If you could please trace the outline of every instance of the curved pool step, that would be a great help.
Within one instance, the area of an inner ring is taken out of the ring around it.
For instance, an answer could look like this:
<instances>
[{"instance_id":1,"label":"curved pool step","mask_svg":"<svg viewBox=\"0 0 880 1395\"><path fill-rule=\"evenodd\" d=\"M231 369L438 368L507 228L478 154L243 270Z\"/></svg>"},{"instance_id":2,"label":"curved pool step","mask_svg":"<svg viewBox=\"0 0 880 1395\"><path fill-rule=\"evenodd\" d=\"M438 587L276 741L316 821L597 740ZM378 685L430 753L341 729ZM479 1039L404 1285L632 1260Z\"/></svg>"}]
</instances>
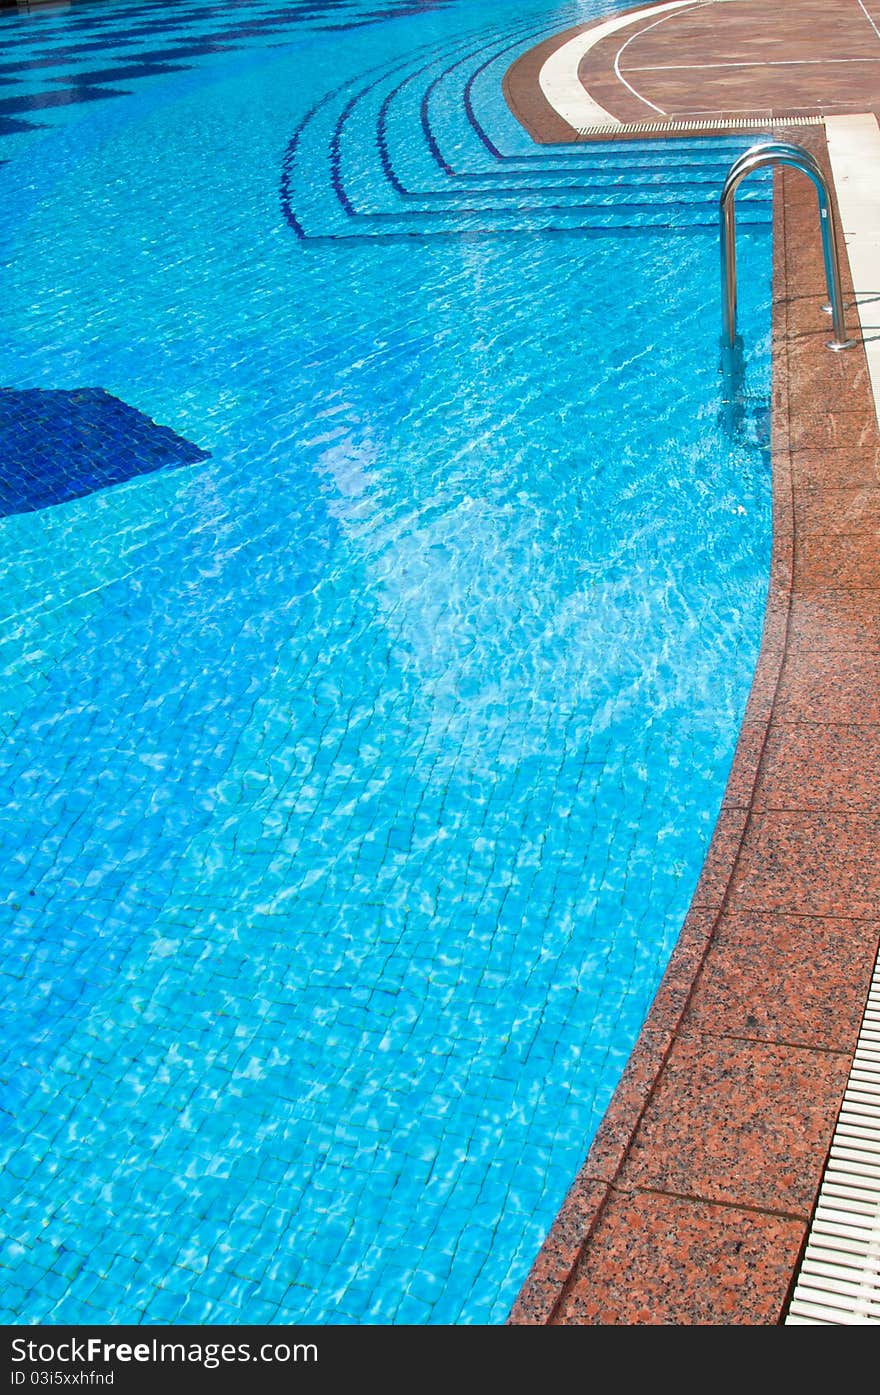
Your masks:
<instances>
[{"instance_id":1,"label":"curved pool step","mask_svg":"<svg viewBox=\"0 0 880 1395\"><path fill-rule=\"evenodd\" d=\"M328 93L306 117L290 141L282 169L281 204L288 222L301 239L353 237L409 237L564 232L716 230L717 201L731 158L747 147L749 137L683 141L670 148L653 141L634 142L624 150L618 145L575 145L550 151L516 135L505 150L486 132L475 77L489 71L498 54L486 58L472 37L450 54L430 50L390 64ZM770 178L755 181L741 196L741 224L766 226L771 218Z\"/></svg>"}]
</instances>

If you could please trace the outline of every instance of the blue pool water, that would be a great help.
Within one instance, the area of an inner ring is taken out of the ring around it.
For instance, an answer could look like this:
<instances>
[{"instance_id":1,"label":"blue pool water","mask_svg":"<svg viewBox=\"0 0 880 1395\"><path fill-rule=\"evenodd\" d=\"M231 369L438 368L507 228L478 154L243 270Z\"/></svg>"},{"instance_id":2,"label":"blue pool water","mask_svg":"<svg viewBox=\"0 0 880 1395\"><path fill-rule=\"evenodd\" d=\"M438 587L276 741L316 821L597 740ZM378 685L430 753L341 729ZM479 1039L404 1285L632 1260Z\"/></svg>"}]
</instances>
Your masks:
<instances>
[{"instance_id":1,"label":"blue pool water","mask_svg":"<svg viewBox=\"0 0 880 1395\"><path fill-rule=\"evenodd\" d=\"M720 804L759 644L769 563L769 183L760 175L741 196L740 326L746 348L745 417L735 435L722 430L716 201L728 166L750 138L538 148L507 112L500 82L512 59L552 33L615 7L609 1L449 0L445 3L107 0L0 17L0 481L11 500L0 523L0 837L3 853L0 1319L18 1323L502 1323L603 1115L683 923Z\"/></svg>"}]
</instances>

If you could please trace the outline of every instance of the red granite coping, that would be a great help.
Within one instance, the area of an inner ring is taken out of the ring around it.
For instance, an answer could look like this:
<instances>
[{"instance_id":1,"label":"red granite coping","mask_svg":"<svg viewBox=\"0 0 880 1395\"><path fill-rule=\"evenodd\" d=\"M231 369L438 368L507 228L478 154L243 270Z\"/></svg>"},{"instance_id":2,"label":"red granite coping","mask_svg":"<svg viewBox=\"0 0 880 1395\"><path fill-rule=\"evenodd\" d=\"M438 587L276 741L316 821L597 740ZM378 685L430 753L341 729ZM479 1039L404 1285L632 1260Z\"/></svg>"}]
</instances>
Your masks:
<instances>
[{"instance_id":1,"label":"red granite coping","mask_svg":"<svg viewBox=\"0 0 880 1395\"><path fill-rule=\"evenodd\" d=\"M815 192L802 174L788 167L775 173L772 406L773 547L769 593L760 653L723 805L691 908L650 1012L600 1128L509 1316L513 1325L777 1325L784 1322L853 1058L880 939L880 440L862 343L843 353L831 353ZM798 132L831 178L822 126ZM853 299L848 266L843 266L844 298ZM731 0L726 15L745 6Z\"/></svg>"},{"instance_id":2,"label":"red granite coping","mask_svg":"<svg viewBox=\"0 0 880 1395\"><path fill-rule=\"evenodd\" d=\"M771 114L863 112L876 109L880 96L880 36L871 29L870 20L856 0L790 0L784 5L767 5L766 0L725 0L725 4L701 5L666 14L658 24L650 15L631 29L608 37L591 50L580 73L595 100L626 122L658 119L658 107L673 120L722 112L730 115L754 112Z\"/></svg>"},{"instance_id":3,"label":"red granite coping","mask_svg":"<svg viewBox=\"0 0 880 1395\"><path fill-rule=\"evenodd\" d=\"M782 5L768 5L765 0L724 0L724 4L696 2L692 5L656 16L652 6L640 5L629 11L611 12L621 17L631 13L632 23L599 40L583 59L578 76L591 98L621 123L756 118L784 123L792 118L880 110L880 0L788 0ZM543 63L562 43L602 23L595 20L569 29L529 51L514 63L504 79L505 96L513 112L538 143L584 139L552 109L539 86L538 74ZM625 138L610 129L605 138Z\"/></svg>"}]
</instances>

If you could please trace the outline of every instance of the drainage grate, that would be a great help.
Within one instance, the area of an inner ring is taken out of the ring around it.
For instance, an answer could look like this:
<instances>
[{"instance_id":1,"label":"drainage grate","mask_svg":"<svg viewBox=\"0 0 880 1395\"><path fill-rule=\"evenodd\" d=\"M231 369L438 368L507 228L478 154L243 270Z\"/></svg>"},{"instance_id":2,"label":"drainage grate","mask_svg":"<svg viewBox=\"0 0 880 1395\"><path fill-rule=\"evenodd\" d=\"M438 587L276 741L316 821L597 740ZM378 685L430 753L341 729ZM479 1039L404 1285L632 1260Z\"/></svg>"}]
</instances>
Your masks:
<instances>
[{"instance_id":1,"label":"drainage grate","mask_svg":"<svg viewBox=\"0 0 880 1395\"><path fill-rule=\"evenodd\" d=\"M578 128L578 135L585 136L609 134L643 134L661 132L679 132L730 130L750 130L758 128L768 128L823 125L823 116L807 115L792 116L760 116L737 118L722 118L699 120L671 120L648 123L608 123Z\"/></svg>"},{"instance_id":2,"label":"drainage grate","mask_svg":"<svg viewBox=\"0 0 880 1395\"><path fill-rule=\"evenodd\" d=\"M785 1324L861 1325L880 1324L880 965L878 961L844 1098L803 1261Z\"/></svg>"}]
</instances>

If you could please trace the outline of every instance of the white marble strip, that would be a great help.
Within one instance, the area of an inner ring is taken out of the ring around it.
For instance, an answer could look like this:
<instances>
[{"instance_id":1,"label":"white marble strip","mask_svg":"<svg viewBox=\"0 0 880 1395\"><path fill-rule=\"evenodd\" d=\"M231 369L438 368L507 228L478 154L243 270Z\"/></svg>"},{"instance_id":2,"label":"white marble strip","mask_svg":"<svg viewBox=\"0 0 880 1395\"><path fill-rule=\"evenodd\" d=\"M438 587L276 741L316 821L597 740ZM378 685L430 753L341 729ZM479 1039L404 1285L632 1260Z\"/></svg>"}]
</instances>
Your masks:
<instances>
[{"instance_id":1,"label":"white marble strip","mask_svg":"<svg viewBox=\"0 0 880 1395\"><path fill-rule=\"evenodd\" d=\"M869 114L826 116L826 135L842 229L855 291L855 302L864 343L875 404L880 419L880 130L876 116Z\"/></svg>"}]
</instances>

